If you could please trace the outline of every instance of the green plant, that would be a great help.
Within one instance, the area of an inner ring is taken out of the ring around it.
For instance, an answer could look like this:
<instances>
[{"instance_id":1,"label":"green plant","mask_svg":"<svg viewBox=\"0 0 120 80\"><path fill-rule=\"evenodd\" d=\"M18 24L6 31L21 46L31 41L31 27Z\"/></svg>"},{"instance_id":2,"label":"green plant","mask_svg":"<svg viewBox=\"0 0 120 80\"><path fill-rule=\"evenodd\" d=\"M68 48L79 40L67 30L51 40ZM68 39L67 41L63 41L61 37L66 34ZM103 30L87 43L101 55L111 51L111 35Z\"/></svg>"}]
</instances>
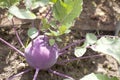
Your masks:
<instances>
[{"instance_id":1,"label":"green plant","mask_svg":"<svg viewBox=\"0 0 120 80\"><path fill-rule=\"evenodd\" d=\"M0 7L3 8L8 8L14 5L15 5L19 4L19 0L0 0Z\"/></svg>"},{"instance_id":2,"label":"green plant","mask_svg":"<svg viewBox=\"0 0 120 80\"><path fill-rule=\"evenodd\" d=\"M72 77L59 73L50 69L56 62L58 57L62 54L63 54L63 50L64 51L70 47L79 43L84 42L84 44L75 48L74 55L79 58L77 58L78 59L84 55L88 47L95 51L104 53L112 56L113 57L120 63L120 39L119 37L111 36L101 36L99 40L98 37L91 33L89 33L87 34L85 39L79 41L71 44L59 50L58 45L57 47L56 41L62 41L60 38L61 35L67 34L71 31L70 29L72 25L74 25L75 18L78 17L82 10L82 6L83 2L82 0L24 0L25 7L23 10L16 6L19 4L19 0L0 0L0 7L3 8L7 8L9 13L13 16L16 16L17 18L24 19L31 19L33 20L37 18L36 15L31 11L34 9L40 6L43 7L49 4L51 1L53 6L51 10L52 12L52 18L51 16L48 20L46 17L41 20L41 27L40 31L44 32L43 33L42 35L39 34L39 30L38 30L34 27L33 29L33 27L28 30L28 35L31 39L31 41L26 48L25 48L18 35L18 34L14 28L16 35L20 43L23 47L25 50L25 52L24 53L19 50L15 47L10 44L4 40L5 39L0 38L0 41L4 43L12 48L26 58L28 63L31 66L36 69L36 71L33 80L36 80L37 75L40 69L48 69L48 71L53 73L70 79L64 79L66 80L74 80ZM99 74L93 74L93 73L79 80L86 80L92 78L90 79L96 80L100 80L104 79L105 80L118 80L118 79L113 77L111 78L107 78L109 77ZM21 73L22 74L29 71L30 70L26 70ZM16 75L11 77L7 80L10 80L16 76ZM14 22L12 20L12 22L14 26ZM43 58L39 60L39 58ZM76 57L75 59L73 60L76 60ZM47 13L46 16L48 15ZM104 49L103 47L104 45Z\"/></svg>"}]
</instances>

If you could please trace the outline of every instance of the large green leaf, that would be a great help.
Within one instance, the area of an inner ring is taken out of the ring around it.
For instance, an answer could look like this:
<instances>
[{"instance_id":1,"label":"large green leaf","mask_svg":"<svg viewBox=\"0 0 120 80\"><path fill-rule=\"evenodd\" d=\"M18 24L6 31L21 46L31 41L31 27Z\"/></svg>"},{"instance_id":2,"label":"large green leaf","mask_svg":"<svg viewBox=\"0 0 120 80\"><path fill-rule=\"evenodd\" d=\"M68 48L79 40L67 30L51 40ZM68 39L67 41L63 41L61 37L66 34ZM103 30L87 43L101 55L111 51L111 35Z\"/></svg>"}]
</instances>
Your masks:
<instances>
[{"instance_id":1,"label":"large green leaf","mask_svg":"<svg viewBox=\"0 0 120 80\"><path fill-rule=\"evenodd\" d=\"M79 80L120 80L116 77L111 77L111 78L106 75L100 74L96 74L92 73L90 74L85 76L81 79Z\"/></svg>"},{"instance_id":2,"label":"large green leaf","mask_svg":"<svg viewBox=\"0 0 120 80\"><path fill-rule=\"evenodd\" d=\"M110 55L113 57L120 63L120 38L112 37L107 36L105 37L106 36L102 37L96 42L96 44L91 47L94 51L102 52L102 53Z\"/></svg>"},{"instance_id":3,"label":"large green leaf","mask_svg":"<svg viewBox=\"0 0 120 80\"><path fill-rule=\"evenodd\" d=\"M19 9L18 7L14 6L13 6L9 8L9 13L10 13L15 16L21 19L36 19L36 16L34 15L35 14L30 11L25 9Z\"/></svg>"},{"instance_id":4,"label":"large green leaf","mask_svg":"<svg viewBox=\"0 0 120 80\"><path fill-rule=\"evenodd\" d=\"M77 17L78 17L82 10L82 5L83 1L81 0L63 0L65 1L61 0L56 0L58 1L54 4L53 9L53 15L57 20L63 24L74 22L72 21Z\"/></svg>"}]
</instances>

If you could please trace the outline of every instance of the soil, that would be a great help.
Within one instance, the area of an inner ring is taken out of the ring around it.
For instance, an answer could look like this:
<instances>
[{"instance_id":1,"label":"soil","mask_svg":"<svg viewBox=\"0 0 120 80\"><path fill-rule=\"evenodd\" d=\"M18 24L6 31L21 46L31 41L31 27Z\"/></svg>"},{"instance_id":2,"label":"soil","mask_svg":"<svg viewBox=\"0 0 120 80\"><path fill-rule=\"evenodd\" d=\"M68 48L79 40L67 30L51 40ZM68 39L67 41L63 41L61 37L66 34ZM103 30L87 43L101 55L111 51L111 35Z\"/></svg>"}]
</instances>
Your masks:
<instances>
[{"instance_id":1,"label":"soil","mask_svg":"<svg viewBox=\"0 0 120 80\"><path fill-rule=\"evenodd\" d=\"M63 38L64 44L63 42L59 44L60 48L74 42L76 40L78 40L84 37L86 33L91 32L95 33L97 35L114 35L115 29L115 25L118 20L119 20L120 10L120 5L119 0L84 0L83 6L83 10L80 16L77 20L75 24L75 26L73 26L71 30L72 30L70 34L66 35L63 36ZM93 55L99 54L101 55L97 57L93 57L85 59L81 59L70 62L68 62L61 64L55 64L51 69L67 75L71 76L77 80L78 80L84 76L93 72L96 73L101 73L106 74L109 76L113 76L120 77L119 68L119 66L116 60L110 56L95 52L89 49L88 49L86 53L83 57ZM4 44L0 42L0 80L5 80L11 76L27 69L31 67L25 62L27 61L16 52ZM3 10L0 14L1 21L0 22L0 37L4 39L24 52L23 48L21 48L21 46L17 40L15 33L13 30L11 22L5 17L4 19L3 17L4 15ZM22 20L15 18L14 19L14 20L16 27L21 39L25 45L27 44L26 41L30 42L29 41L26 30L32 25L30 20ZM53 74L48 72L48 71L41 70L38 75L37 80L63 80L64 78ZM32 79L34 75L34 69L30 69L32 70L28 72L23 75L14 78L14 80L32 80ZM75 58L75 56L73 54L73 50L59 57L58 62L63 61L67 59ZM39 20L36 20L35 22L35 26L39 26ZM70 50L74 48L76 46L73 46L73 47L68 50Z\"/></svg>"}]
</instances>

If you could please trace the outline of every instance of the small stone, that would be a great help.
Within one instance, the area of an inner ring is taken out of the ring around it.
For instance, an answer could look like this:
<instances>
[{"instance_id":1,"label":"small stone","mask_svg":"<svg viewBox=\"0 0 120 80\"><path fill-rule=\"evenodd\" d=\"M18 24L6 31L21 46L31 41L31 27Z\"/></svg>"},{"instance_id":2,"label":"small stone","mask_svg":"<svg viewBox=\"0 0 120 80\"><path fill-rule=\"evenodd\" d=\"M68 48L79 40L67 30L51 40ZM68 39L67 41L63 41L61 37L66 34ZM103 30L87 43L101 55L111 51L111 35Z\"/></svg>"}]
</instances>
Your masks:
<instances>
[{"instance_id":1,"label":"small stone","mask_svg":"<svg viewBox=\"0 0 120 80\"><path fill-rule=\"evenodd\" d=\"M20 63L17 68L18 69L26 68L25 67L25 63Z\"/></svg>"}]
</instances>

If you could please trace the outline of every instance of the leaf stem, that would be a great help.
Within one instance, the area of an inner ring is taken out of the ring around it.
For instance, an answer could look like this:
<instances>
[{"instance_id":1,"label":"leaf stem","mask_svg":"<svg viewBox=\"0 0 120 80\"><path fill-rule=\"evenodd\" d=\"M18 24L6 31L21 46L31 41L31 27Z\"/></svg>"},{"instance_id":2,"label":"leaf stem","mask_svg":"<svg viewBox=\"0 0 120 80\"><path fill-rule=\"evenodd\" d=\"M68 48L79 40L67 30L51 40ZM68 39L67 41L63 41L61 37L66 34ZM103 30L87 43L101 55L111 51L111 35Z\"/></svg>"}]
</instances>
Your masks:
<instances>
[{"instance_id":1,"label":"leaf stem","mask_svg":"<svg viewBox=\"0 0 120 80\"><path fill-rule=\"evenodd\" d=\"M39 71L38 67L35 72L33 80L36 80L37 76L39 72Z\"/></svg>"},{"instance_id":2,"label":"leaf stem","mask_svg":"<svg viewBox=\"0 0 120 80\"><path fill-rule=\"evenodd\" d=\"M79 44L85 41L85 39L79 40L68 45L69 45L63 48L59 52L60 55L64 53L63 51L65 51L67 49L75 45ZM62 52L63 52L63 53Z\"/></svg>"},{"instance_id":3,"label":"leaf stem","mask_svg":"<svg viewBox=\"0 0 120 80\"><path fill-rule=\"evenodd\" d=\"M13 19L12 20L13 28L17 37L18 40L22 47L25 49L25 47L22 42L19 36L17 31L16 30Z\"/></svg>"},{"instance_id":4,"label":"leaf stem","mask_svg":"<svg viewBox=\"0 0 120 80\"><path fill-rule=\"evenodd\" d=\"M1 37L0 40L1 41L13 49L19 53L24 57L25 57L25 54L12 45L3 39Z\"/></svg>"},{"instance_id":5,"label":"leaf stem","mask_svg":"<svg viewBox=\"0 0 120 80\"><path fill-rule=\"evenodd\" d=\"M80 57L69 59L58 62L57 63L57 64L61 64L74 61L77 60L83 59L92 58L103 56L105 55L103 54L99 55L101 54L96 54L98 55L93 55L82 57Z\"/></svg>"},{"instance_id":6,"label":"leaf stem","mask_svg":"<svg viewBox=\"0 0 120 80\"><path fill-rule=\"evenodd\" d=\"M63 77L68 78L71 80L75 80L75 79L67 75L60 73L56 71L54 71L50 69L48 71L52 73Z\"/></svg>"},{"instance_id":7,"label":"leaf stem","mask_svg":"<svg viewBox=\"0 0 120 80\"><path fill-rule=\"evenodd\" d=\"M26 70L21 72L15 75L14 75L7 79L8 80L12 80L12 79L21 75L30 71L32 69L28 69Z\"/></svg>"}]
</instances>

